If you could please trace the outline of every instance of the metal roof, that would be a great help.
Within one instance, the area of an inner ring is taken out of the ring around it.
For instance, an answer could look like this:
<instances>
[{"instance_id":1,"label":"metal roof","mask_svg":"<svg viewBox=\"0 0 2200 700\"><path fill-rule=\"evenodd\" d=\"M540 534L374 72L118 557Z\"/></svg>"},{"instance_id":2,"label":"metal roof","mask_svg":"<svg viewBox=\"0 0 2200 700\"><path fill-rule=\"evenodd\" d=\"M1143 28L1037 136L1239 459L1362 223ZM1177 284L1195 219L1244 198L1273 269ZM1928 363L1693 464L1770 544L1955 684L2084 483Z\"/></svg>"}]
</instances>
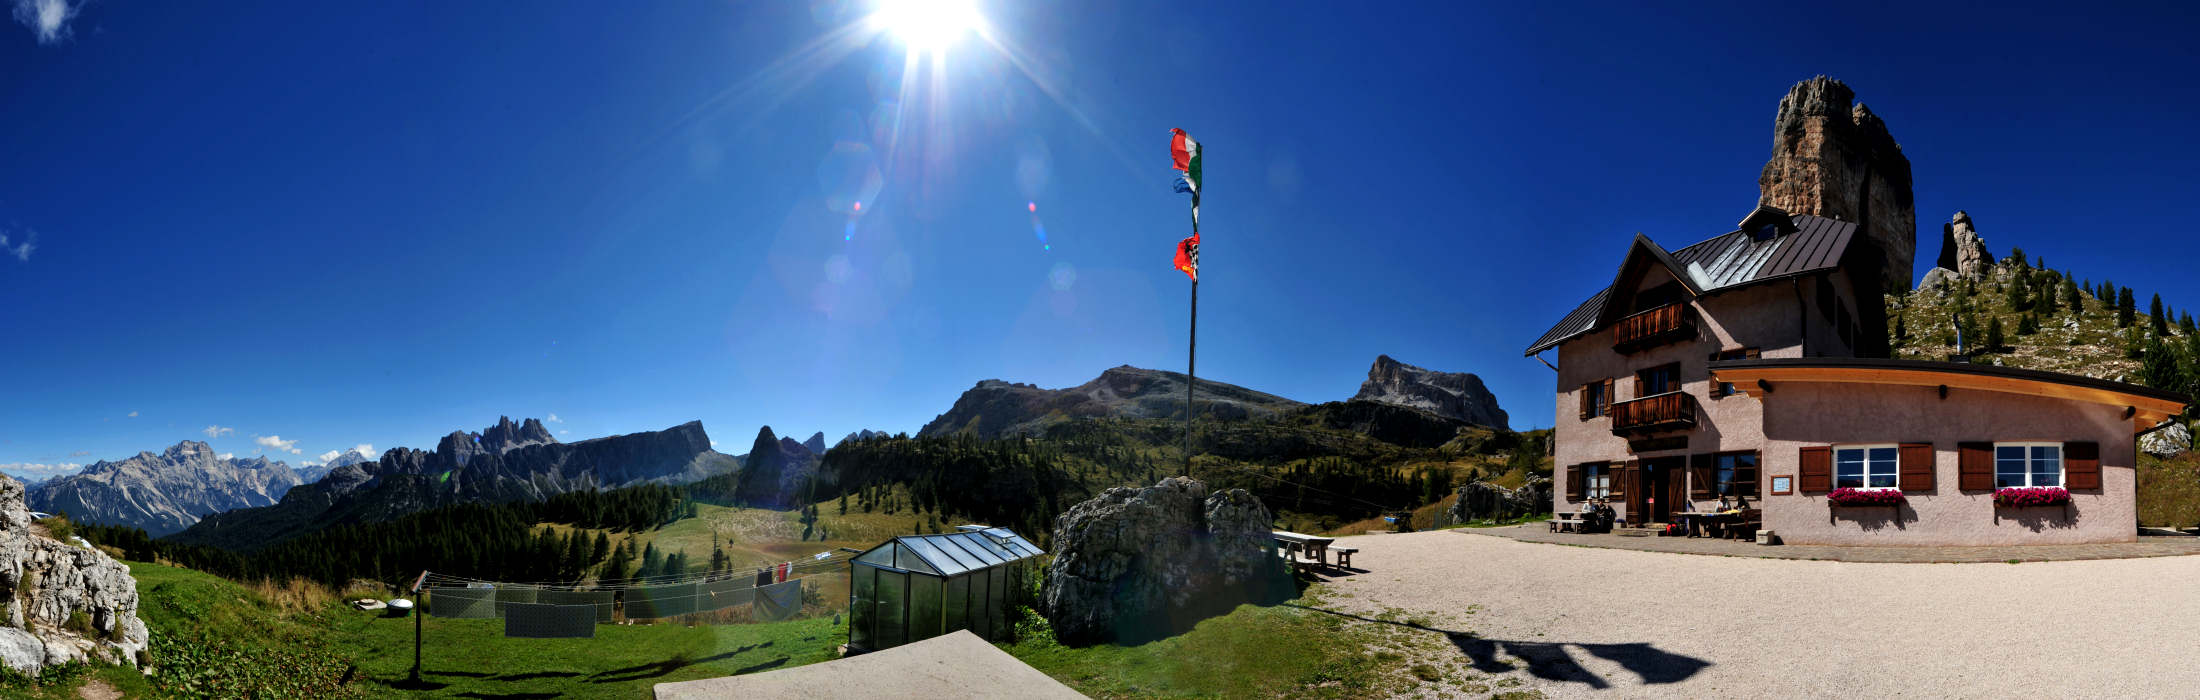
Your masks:
<instances>
[{"instance_id":1,"label":"metal roof","mask_svg":"<svg viewBox=\"0 0 2200 700\"><path fill-rule=\"evenodd\" d=\"M1007 528L995 527L940 534L898 536L863 553L855 559L859 562L943 576L952 576L1033 558L1045 554L1042 550Z\"/></svg>"},{"instance_id":2,"label":"metal roof","mask_svg":"<svg viewBox=\"0 0 2200 700\"><path fill-rule=\"evenodd\" d=\"M1813 215L1792 215L1795 232L1761 237L1756 232L1736 230L1666 254L1653 256L1692 289L1707 295L1754 284L1837 268L1855 238L1857 224ZM1595 329L1613 287L1608 286L1590 297L1529 346L1523 355L1533 355ZM1654 253L1664 253L1655 243L1638 235L1637 241Z\"/></svg>"}]
</instances>

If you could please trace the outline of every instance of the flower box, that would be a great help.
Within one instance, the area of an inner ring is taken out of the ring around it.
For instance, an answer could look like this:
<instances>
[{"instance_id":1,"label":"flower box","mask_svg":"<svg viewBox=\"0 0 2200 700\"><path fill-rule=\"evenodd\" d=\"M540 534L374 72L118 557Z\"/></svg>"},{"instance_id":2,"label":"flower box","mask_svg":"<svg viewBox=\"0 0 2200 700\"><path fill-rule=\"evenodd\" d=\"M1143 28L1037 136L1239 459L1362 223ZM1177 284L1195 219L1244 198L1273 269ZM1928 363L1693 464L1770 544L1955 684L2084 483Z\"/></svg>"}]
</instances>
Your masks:
<instances>
[{"instance_id":1,"label":"flower box","mask_svg":"<svg viewBox=\"0 0 2200 700\"><path fill-rule=\"evenodd\" d=\"M1830 505L1838 507L1867 506L1896 506L1906 502L1904 494L1899 489L1873 489L1839 488L1828 493L1827 498Z\"/></svg>"},{"instance_id":2,"label":"flower box","mask_svg":"<svg viewBox=\"0 0 2200 700\"><path fill-rule=\"evenodd\" d=\"M2070 494L2066 489L2059 487L2008 487L1999 489L1994 492L1993 501L1996 506L2013 507L2046 506L2067 505L2070 501Z\"/></svg>"}]
</instances>

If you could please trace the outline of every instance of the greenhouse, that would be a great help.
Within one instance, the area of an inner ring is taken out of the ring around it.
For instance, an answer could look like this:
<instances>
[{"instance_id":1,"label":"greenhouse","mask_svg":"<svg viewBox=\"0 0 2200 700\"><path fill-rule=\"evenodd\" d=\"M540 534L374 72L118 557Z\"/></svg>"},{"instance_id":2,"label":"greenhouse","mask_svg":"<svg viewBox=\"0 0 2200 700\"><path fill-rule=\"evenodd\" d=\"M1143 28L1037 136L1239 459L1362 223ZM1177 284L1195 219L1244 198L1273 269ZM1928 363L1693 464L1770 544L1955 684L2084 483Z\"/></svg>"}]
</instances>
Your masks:
<instances>
[{"instance_id":1,"label":"greenhouse","mask_svg":"<svg viewBox=\"0 0 2200 700\"><path fill-rule=\"evenodd\" d=\"M988 641L1006 639L1013 622L1014 607L1030 600L1029 575L1042 551L1009 529L963 526L959 533L899 536L862 553L851 562L849 646L852 652L881 650L966 628Z\"/></svg>"}]
</instances>

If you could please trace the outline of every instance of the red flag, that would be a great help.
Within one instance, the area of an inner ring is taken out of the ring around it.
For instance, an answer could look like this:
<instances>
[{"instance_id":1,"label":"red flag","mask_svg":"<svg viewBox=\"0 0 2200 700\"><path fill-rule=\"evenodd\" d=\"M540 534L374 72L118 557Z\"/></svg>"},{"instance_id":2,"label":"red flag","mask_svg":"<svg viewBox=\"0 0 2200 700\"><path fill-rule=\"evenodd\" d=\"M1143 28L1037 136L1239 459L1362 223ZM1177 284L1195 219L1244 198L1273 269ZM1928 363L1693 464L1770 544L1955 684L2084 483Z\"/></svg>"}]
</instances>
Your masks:
<instances>
[{"instance_id":1,"label":"red flag","mask_svg":"<svg viewBox=\"0 0 2200 700\"><path fill-rule=\"evenodd\" d=\"M1192 280L1196 282L1198 275L1198 260L1200 239L1199 234L1195 234L1180 241L1175 257L1175 267L1186 274Z\"/></svg>"}]
</instances>

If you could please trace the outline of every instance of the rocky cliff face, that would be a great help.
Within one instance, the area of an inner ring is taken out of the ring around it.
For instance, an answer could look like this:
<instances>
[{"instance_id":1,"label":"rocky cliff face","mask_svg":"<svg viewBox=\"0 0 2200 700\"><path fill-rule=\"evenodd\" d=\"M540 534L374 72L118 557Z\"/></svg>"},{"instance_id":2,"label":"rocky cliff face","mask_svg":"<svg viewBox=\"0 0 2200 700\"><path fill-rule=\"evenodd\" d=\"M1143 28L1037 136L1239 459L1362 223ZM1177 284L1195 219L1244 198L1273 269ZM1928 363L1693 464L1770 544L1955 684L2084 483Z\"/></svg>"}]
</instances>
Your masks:
<instances>
[{"instance_id":1,"label":"rocky cliff face","mask_svg":"<svg viewBox=\"0 0 2200 700\"><path fill-rule=\"evenodd\" d=\"M1050 423L1085 417L1183 418L1184 414L1185 374L1137 368L1125 365L1104 371L1097 379L1077 387L1053 390L995 380L982 381L959 397L955 405L922 428L921 436L970 434L983 438L1038 434ZM1196 407L1202 419L1237 420L1271 417L1302 407L1303 403L1233 385L1201 379L1197 383Z\"/></svg>"},{"instance_id":2,"label":"rocky cliff face","mask_svg":"<svg viewBox=\"0 0 2200 700\"><path fill-rule=\"evenodd\" d=\"M204 442L184 441L160 453L144 452L124 460L97 462L75 475L48 480L29 489L28 506L42 512L66 512L77 522L123 525L140 528L157 537L183 530L209 514L235 509L271 505L304 480L286 464L259 457L223 459Z\"/></svg>"},{"instance_id":3,"label":"rocky cliff face","mask_svg":"<svg viewBox=\"0 0 2200 700\"><path fill-rule=\"evenodd\" d=\"M824 434L820 431L815 433L801 444L810 453L814 455L821 455L828 450L825 440Z\"/></svg>"},{"instance_id":4,"label":"rocky cliff face","mask_svg":"<svg viewBox=\"0 0 2200 700\"><path fill-rule=\"evenodd\" d=\"M735 458L713 451L700 421L666 429L569 443L554 442L532 418L524 424L482 432L481 439L445 437L434 452L399 447L384 452L378 461L336 468L318 482L292 489L278 504L217 514L174 536L177 541L252 550L340 522L377 522L440 506L479 501L540 500L559 493L596 488L614 488L644 483L687 483L735 470Z\"/></svg>"},{"instance_id":5,"label":"rocky cliff face","mask_svg":"<svg viewBox=\"0 0 2200 700\"><path fill-rule=\"evenodd\" d=\"M1478 425L1507 428L1510 419L1477 375L1434 371L1402 363L1386 355L1380 355L1372 365L1367 379L1353 398L1421 409L1446 417Z\"/></svg>"},{"instance_id":6,"label":"rocky cliff face","mask_svg":"<svg viewBox=\"0 0 2200 700\"><path fill-rule=\"evenodd\" d=\"M1168 635L1210 613L1225 612L1239 603L1264 601L1291 590L1291 580L1274 548L1271 514L1259 500L1240 488L1209 494L1202 481L1174 476L1146 489L1112 488L1058 516L1053 531L1054 559L1046 570L1040 605L1059 639L1067 643L1136 642Z\"/></svg>"},{"instance_id":7,"label":"rocky cliff face","mask_svg":"<svg viewBox=\"0 0 2200 700\"><path fill-rule=\"evenodd\" d=\"M1969 215L1963 211L1957 211L1949 223L1943 225L1942 249L1937 260L1937 267L1948 269L1959 276L1974 279L1984 279L1997 261L1986 247L1983 237L1977 232Z\"/></svg>"},{"instance_id":8,"label":"rocky cliff face","mask_svg":"<svg viewBox=\"0 0 2200 700\"><path fill-rule=\"evenodd\" d=\"M48 665L94 660L136 665L148 642L147 628L137 616L139 597L128 567L99 551L51 539L30 518L22 485L0 478L0 599L6 600L6 619L0 622L0 664L19 672L35 674Z\"/></svg>"},{"instance_id":9,"label":"rocky cliff face","mask_svg":"<svg viewBox=\"0 0 2200 700\"><path fill-rule=\"evenodd\" d=\"M303 483L312 483L318 481L332 471L344 467L373 461L376 457L363 452L358 447L344 452L335 458L322 465L301 468L297 470Z\"/></svg>"},{"instance_id":10,"label":"rocky cliff face","mask_svg":"<svg viewBox=\"0 0 2200 700\"><path fill-rule=\"evenodd\" d=\"M1884 258L1882 277L1889 289L1908 289L1916 246L1916 227L1910 164L1880 118L1861 103L1853 104L1854 92L1840 81L1821 76L1797 83L1780 102L1776 115L1774 151L1760 174L1761 202L1794 214L1813 214L1862 224L1863 235L1880 248Z\"/></svg>"}]
</instances>

